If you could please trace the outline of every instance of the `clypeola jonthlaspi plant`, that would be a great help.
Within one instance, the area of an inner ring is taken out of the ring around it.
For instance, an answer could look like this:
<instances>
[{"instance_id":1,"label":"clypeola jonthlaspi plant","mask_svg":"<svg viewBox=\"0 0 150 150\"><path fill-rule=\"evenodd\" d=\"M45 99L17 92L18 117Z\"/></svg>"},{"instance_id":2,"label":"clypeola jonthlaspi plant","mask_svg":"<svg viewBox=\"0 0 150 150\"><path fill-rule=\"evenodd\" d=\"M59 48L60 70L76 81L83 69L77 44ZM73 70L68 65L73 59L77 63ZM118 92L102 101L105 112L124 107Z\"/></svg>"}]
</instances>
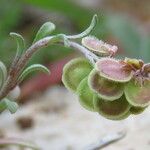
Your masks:
<instances>
[{"instance_id":1,"label":"clypeola jonthlaspi plant","mask_svg":"<svg viewBox=\"0 0 150 150\"><path fill-rule=\"evenodd\" d=\"M97 112L104 117L111 120L120 120L126 118L132 114L136 115L142 113L145 109L150 103L150 63L145 64L142 60L138 59L127 58L121 59L123 60L115 59L114 57L118 49L115 45L113 46L102 41L91 35L82 38L81 42L83 47L87 49L91 53L88 57L84 59L78 58L72 60L64 67L62 81L66 87L74 92L78 95L80 104L88 110L92 111ZM75 88L72 88L72 85L75 85ZM87 53L84 54L87 56Z\"/></svg>"},{"instance_id":2,"label":"clypeola jonthlaspi plant","mask_svg":"<svg viewBox=\"0 0 150 150\"><path fill-rule=\"evenodd\" d=\"M79 97L79 101L82 106L90 111L97 112L106 118L114 120L124 119L131 114L138 114L144 111L144 110L150 103L150 92L149 94L150 86L150 64L145 64L142 60L126 58L122 60L118 60L114 58L115 55L118 49L117 46L113 46L102 41L93 36L89 35L95 26L97 21L97 15L94 15L90 25L86 30L79 34L75 35L65 35L65 34L49 35L55 30L55 26L52 22L48 22L41 26L35 37L31 46L26 50L26 47L24 39L20 34L14 33L10 33L11 37L15 39L17 44L17 50L16 55L9 69L6 68L4 64L0 61L0 113L7 109L12 113L15 113L18 107L16 100L20 93L19 83L30 73L34 71L41 71L49 74L50 72L46 67L40 64L34 64L26 68L25 69L26 65L34 53L35 53L41 48L43 48L51 44L60 44L66 47L70 47L83 53L86 58L77 58L72 60L65 65L63 72L62 80L65 86L70 90L76 93ZM74 42L77 39L81 39L81 44Z\"/></svg>"}]
</instances>

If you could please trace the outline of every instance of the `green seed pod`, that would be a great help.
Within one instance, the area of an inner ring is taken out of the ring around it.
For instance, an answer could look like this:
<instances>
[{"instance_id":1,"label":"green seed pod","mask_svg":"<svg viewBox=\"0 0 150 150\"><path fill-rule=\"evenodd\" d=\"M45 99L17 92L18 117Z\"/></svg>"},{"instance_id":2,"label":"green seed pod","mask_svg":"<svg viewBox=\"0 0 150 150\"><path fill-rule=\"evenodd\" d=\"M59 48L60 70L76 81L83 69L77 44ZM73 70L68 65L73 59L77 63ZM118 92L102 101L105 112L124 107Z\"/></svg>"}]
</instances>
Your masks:
<instances>
[{"instance_id":1,"label":"green seed pod","mask_svg":"<svg viewBox=\"0 0 150 150\"><path fill-rule=\"evenodd\" d=\"M149 105L150 103L150 81L144 82L146 83L142 86L138 83L134 83L136 82L132 80L132 81L128 83L125 87L125 95L127 100L132 106L139 107L145 107Z\"/></svg>"},{"instance_id":2,"label":"green seed pod","mask_svg":"<svg viewBox=\"0 0 150 150\"><path fill-rule=\"evenodd\" d=\"M88 78L88 82L91 89L92 90L97 93L100 98L111 101L118 99L123 95L124 89L124 84L122 83L117 83L106 79L100 76L96 70L94 68L90 73Z\"/></svg>"},{"instance_id":3,"label":"green seed pod","mask_svg":"<svg viewBox=\"0 0 150 150\"><path fill-rule=\"evenodd\" d=\"M131 114L137 115L142 113L146 108L136 107L131 107L130 110Z\"/></svg>"},{"instance_id":4,"label":"green seed pod","mask_svg":"<svg viewBox=\"0 0 150 150\"><path fill-rule=\"evenodd\" d=\"M126 82L130 81L133 75L131 71L130 70L126 70L123 63L119 61L112 58L103 58L99 60L96 64L96 69L99 73L100 75L101 76L107 79L117 82Z\"/></svg>"},{"instance_id":5,"label":"green seed pod","mask_svg":"<svg viewBox=\"0 0 150 150\"><path fill-rule=\"evenodd\" d=\"M77 58L75 59L74 59L67 63L63 69L63 71L62 80L64 84L68 89L73 91L76 92L76 90L80 82L87 76L88 76L93 67L87 59L83 58Z\"/></svg>"},{"instance_id":6,"label":"green seed pod","mask_svg":"<svg viewBox=\"0 0 150 150\"><path fill-rule=\"evenodd\" d=\"M79 101L82 106L86 109L92 111L94 111L93 98L94 94L90 89L88 85L88 77L87 77L83 79L80 83L77 89L77 93L79 97Z\"/></svg>"},{"instance_id":7,"label":"green seed pod","mask_svg":"<svg viewBox=\"0 0 150 150\"><path fill-rule=\"evenodd\" d=\"M104 117L111 120L120 120L125 118L129 116L129 114L130 106L125 97L126 96L123 96L117 100L113 101L106 101L99 98L98 96L94 96L94 107L97 112Z\"/></svg>"}]
</instances>

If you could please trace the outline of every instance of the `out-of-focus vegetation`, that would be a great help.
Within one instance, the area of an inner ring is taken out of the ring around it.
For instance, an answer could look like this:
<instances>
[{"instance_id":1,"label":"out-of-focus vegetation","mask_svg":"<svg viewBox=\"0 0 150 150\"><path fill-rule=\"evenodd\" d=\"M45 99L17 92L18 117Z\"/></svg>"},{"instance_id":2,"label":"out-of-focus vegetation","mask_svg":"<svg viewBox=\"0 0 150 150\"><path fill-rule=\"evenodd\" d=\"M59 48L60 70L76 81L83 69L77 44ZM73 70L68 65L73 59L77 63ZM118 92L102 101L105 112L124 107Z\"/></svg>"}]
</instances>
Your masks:
<instances>
[{"instance_id":1,"label":"out-of-focus vegetation","mask_svg":"<svg viewBox=\"0 0 150 150\"><path fill-rule=\"evenodd\" d=\"M105 11L105 5L100 6L95 10L91 9L81 6L73 0L63 0L63 2L59 0L25 0L21 1L13 0L0 0L0 58L4 63L9 64L15 52L15 45L12 40L9 36L9 32L14 31L23 34L26 38L31 40L26 41L28 46L32 41L36 32L40 25L47 21L53 21L57 26L57 30L54 32L58 32L73 33L78 33L85 29L89 23L94 13L97 13L99 17L99 23L95 29L93 34L102 39L111 43L119 46L120 52L120 56L123 56L125 52L127 56L141 58L147 62L150 61L150 57L149 53L150 47L150 35L146 32L142 28L132 17L118 12L113 13L107 9ZM72 52L70 49L63 48L60 46L51 46L44 50L37 53L29 63L47 63L54 60L64 57ZM116 7L122 2L114 0ZM106 4L111 6L113 4L107 0Z\"/></svg>"}]
</instances>

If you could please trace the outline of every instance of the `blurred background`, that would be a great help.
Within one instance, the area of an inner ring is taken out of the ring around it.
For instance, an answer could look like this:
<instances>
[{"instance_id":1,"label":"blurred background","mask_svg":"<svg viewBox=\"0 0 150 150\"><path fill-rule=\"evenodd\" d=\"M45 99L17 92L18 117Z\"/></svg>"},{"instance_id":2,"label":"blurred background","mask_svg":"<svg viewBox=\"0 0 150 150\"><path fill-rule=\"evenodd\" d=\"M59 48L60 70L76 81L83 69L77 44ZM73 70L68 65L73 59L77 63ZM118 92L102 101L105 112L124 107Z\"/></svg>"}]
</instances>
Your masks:
<instances>
[{"instance_id":1,"label":"blurred background","mask_svg":"<svg viewBox=\"0 0 150 150\"><path fill-rule=\"evenodd\" d=\"M39 51L33 56L28 65L35 63L40 63L46 65L52 72L50 76L39 74L33 74L24 81L21 85L22 93L18 101L20 104L20 109L14 116L6 112L0 116L1 121L0 126L0 136L23 138L31 141L37 145L43 150L80 150L100 139L105 135L124 130L127 130L127 136L122 140L103 149L110 150L150 150L150 135L148 134L150 131L150 112L148 109L142 114L138 116L132 116L127 120L119 122L109 121L101 117L97 114L86 111L78 104L78 99L75 95L64 88L61 82L62 68L70 59L82 55L73 50L65 48L57 45L53 45ZM26 40L27 47L31 45L35 35L41 25L47 21L53 22L57 27L54 34L58 33L73 34L79 33L85 29L89 24L94 13L98 14L99 21L92 34L99 38L111 44L117 45L119 48L118 58L125 57L138 58L142 59L146 62L150 62L150 0L144 0L140 1L134 0L128 0L124 1L116 0L21 0L0 0L0 60L4 62L8 68L15 54L16 45L9 35L11 31L17 32L23 35Z\"/></svg>"}]
</instances>

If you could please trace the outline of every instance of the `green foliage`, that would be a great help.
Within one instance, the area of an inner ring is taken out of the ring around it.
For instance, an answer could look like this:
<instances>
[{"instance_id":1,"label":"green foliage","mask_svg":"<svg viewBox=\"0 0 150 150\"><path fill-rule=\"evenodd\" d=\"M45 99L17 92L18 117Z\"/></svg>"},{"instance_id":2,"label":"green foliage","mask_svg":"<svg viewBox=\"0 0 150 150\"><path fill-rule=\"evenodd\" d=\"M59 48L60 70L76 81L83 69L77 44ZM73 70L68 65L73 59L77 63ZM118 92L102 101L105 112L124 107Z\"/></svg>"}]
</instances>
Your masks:
<instances>
[{"instance_id":1,"label":"green foliage","mask_svg":"<svg viewBox=\"0 0 150 150\"><path fill-rule=\"evenodd\" d=\"M37 33L35 38L33 42L34 43L39 40L51 34L55 29L55 25L54 24L50 22L47 22L43 24Z\"/></svg>"},{"instance_id":2,"label":"green foliage","mask_svg":"<svg viewBox=\"0 0 150 150\"><path fill-rule=\"evenodd\" d=\"M16 40L17 46L17 50L16 57L20 57L22 55L25 48L25 44L24 39L20 34L11 32L10 35L12 37Z\"/></svg>"},{"instance_id":3,"label":"green foliage","mask_svg":"<svg viewBox=\"0 0 150 150\"><path fill-rule=\"evenodd\" d=\"M94 95L93 90L92 92L88 85L88 77L87 77L83 79L80 83L77 88L77 94L79 97L79 101L82 106L86 109L92 111L96 111L94 110L93 99Z\"/></svg>"},{"instance_id":4,"label":"green foliage","mask_svg":"<svg viewBox=\"0 0 150 150\"><path fill-rule=\"evenodd\" d=\"M50 74L50 73L49 69L44 66L40 64L34 64L30 66L25 69L20 76L18 80L19 80L20 83L27 75L28 75L32 72L35 71L39 71Z\"/></svg>"},{"instance_id":5,"label":"green foliage","mask_svg":"<svg viewBox=\"0 0 150 150\"><path fill-rule=\"evenodd\" d=\"M5 65L0 61L0 89L2 87L7 77L7 70Z\"/></svg>"},{"instance_id":6,"label":"green foliage","mask_svg":"<svg viewBox=\"0 0 150 150\"><path fill-rule=\"evenodd\" d=\"M17 103L6 98L4 98L4 99L0 101L0 113L4 111L5 110L9 110L12 114L16 112L18 108L18 104Z\"/></svg>"}]
</instances>

